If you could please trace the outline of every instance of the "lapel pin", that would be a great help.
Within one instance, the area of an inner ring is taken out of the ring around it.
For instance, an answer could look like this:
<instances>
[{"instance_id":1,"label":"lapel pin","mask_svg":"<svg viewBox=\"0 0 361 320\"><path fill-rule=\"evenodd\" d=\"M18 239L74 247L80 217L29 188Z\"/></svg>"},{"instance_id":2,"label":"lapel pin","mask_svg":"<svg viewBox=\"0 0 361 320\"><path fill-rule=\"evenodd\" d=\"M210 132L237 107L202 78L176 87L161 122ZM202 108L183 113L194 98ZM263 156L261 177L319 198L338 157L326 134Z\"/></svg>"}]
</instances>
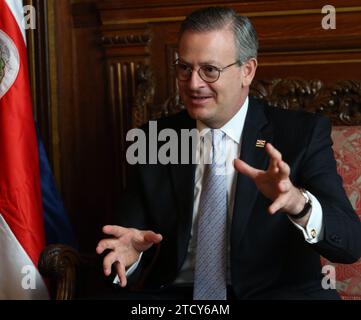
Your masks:
<instances>
[{"instance_id":1,"label":"lapel pin","mask_svg":"<svg viewBox=\"0 0 361 320\"><path fill-rule=\"evenodd\" d=\"M257 140L256 143L256 147L263 148L264 148L266 144L266 140Z\"/></svg>"}]
</instances>

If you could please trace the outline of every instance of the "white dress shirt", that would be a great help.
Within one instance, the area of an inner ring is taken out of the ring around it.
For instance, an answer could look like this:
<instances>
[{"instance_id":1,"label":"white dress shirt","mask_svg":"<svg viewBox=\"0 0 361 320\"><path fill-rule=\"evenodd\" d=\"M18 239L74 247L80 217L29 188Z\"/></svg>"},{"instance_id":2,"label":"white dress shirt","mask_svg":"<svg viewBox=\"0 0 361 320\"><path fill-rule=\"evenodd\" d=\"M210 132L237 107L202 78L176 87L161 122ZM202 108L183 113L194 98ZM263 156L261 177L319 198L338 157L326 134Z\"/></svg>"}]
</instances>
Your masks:
<instances>
[{"instance_id":1,"label":"white dress shirt","mask_svg":"<svg viewBox=\"0 0 361 320\"><path fill-rule=\"evenodd\" d=\"M203 123L197 120L197 128L200 133L200 142L202 142L196 160L194 195L193 215L191 233L186 259L174 283L193 283L197 237L197 222L200 197L202 189L202 181L205 164L207 160L200 161L203 159L211 159L211 138L210 129ZM248 109L249 101L248 96L244 103L237 113L220 129L226 134L226 164L227 198L228 210L227 225L229 231L231 225L235 195L237 175L232 160L240 158L242 135L245 121ZM312 210L307 224L305 228L299 225L291 219L290 220L303 234L306 242L315 243L323 239L323 222L322 209L320 203L312 194L307 192L312 201ZM131 274L136 268L141 258L127 270L127 276ZM230 272L229 254L228 255L228 281ZM230 232L228 232L228 254L230 251L229 239L230 237Z\"/></svg>"}]
</instances>

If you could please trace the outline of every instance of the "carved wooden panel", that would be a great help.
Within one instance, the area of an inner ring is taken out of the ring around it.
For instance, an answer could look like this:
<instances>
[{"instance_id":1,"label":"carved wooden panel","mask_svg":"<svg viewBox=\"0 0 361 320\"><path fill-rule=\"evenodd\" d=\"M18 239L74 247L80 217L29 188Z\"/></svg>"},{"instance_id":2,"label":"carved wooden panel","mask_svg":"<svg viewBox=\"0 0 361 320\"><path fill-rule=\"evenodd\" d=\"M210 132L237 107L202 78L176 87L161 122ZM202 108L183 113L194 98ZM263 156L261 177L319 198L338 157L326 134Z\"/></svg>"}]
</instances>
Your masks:
<instances>
[{"instance_id":1,"label":"carved wooden panel","mask_svg":"<svg viewBox=\"0 0 361 320\"><path fill-rule=\"evenodd\" d=\"M288 79L271 79L273 80L254 81L249 95L266 100L270 106L280 107L286 109L299 109L311 112L321 113L330 119L334 125L361 125L361 81L342 81L331 85L327 85L319 80L311 80L311 81Z\"/></svg>"},{"instance_id":2,"label":"carved wooden panel","mask_svg":"<svg viewBox=\"0 0 361 320\"><path fill-rule=\"evenodd\" d=\"M115 187L120 190L125 187L126 179L125 163L126 143L126 132L135 126L138 126L143 123L148 119L148 114L147 110L148 104L153 97L147 87L142 86L142 78L148 75L146 71L146 66L138 62L127 62L115 61L108 64L108 73L109 93L110 103L109 103L112 127L113 146L114 158L116 165L114 174L120 179ZM136 91L140 93L136 98Z\"/></svg>"},{"instance_id":3,"label":"carved wooden panel","mask_svg":"<svg viewBox=\"0 0 361 320\"><path fill-rule=\"evenodd\" d=\"M114 172L115 190L119 195L126 186L126 168L125 157L127 145L126 144L126 133L132 128L140 125L149 120L148 107L154 97L154 90L148 84L152 79L149 67L149 45L152 37L145 26L137 26L132 28L106 28L105 26L102 30L100 41L105 53L105 57L107 65L107 74L109 109L112 137L113 154L115 166L113 172Z\"/></svg>"}]
</instances>

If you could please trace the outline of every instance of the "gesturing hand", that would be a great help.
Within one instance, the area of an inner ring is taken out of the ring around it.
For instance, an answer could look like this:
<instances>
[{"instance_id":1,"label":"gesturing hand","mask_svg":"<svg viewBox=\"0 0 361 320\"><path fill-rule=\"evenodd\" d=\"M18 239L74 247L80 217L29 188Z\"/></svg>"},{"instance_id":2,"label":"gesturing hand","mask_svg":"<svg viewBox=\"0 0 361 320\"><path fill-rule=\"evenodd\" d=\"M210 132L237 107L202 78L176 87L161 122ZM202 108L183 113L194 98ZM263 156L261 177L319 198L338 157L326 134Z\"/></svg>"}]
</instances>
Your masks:
<instances>
[{"instance_id":1,"label":"gesturing hand","mask_svg":"<svg viewBox=\"0 0 361 320\"><path fill-rule=\"evenodd\" d=\"M125 287L127 282L126 275L126 269L137 261L141 252L148 250L152 245L158 243L162 240L162 236L151 231L143 231L132 228L126 228L119 226L112 226L108 225L103 227L103 231L105 234L113 236L113 238L104 239L99 242L95 251L99 254L103 253L105 249L110 249L112 251L103 259L103 264L104 272L107 277L111 272L111 266L114 264L122 287Z\"/></svg>"},{"instance_id":2,"label":"gesturing hand","mask_svg":"<svg viewBox=\"0 0 361 320\"><path fill-rule=\"evenodd\" d=\"M273 214L279 210L285 211L291 215L296 214L302 210L305 204L305 200L298 189L293 185L289 178L290 168L287 163L283 161L281 153L268 142L266 146L266 151L270 157L270 162L267 171L256 169L250 166L243 161L238 159L234 161L234 165L237 171L251 178L255 183L258 189L264 196L273 201L273 202L268 209L269 213Z\"/></svg>"}]
</instances>

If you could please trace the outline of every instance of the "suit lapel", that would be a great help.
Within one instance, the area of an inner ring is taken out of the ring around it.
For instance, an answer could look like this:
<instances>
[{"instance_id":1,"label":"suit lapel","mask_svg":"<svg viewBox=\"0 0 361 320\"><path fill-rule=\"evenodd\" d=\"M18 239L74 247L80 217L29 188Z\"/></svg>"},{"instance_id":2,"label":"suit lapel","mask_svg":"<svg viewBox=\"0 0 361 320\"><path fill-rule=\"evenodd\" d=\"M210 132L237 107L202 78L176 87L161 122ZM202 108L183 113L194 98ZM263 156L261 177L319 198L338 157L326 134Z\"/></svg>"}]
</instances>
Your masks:
<instances>
[{"instance_id":1,"label":"suit lapel","mask_svg":"<svg viewBox=\"0 0 361 320\"><path fill-rule=\"evenodd\" d=\"M171 172L175 193L177 208L177 246L178 264L182 261L185 256L187 247L185 243L188 245L188 238L187 238L190 233L192 222L193 205L194 191L194 181L195 165L190 164L188 165L183 165L171 166Z\"/></svg>"},{"instance_id":2,"label":"suit lapel","mask_svg":"<svg viewBox=\"0 0 361 320\"><path fill-rule=\"evenodd\" d=\"M244 161L253 167L264 170L267 168L269 158L263 146L261 141L272 142L273 134L273 130L271 124L269 124L264 111L264 107L257 101L250 99L249 107L242 136L241 150L240 159ZM251 179L243 175L238 173L234 204L231 232L231 256L233 257L243 236L246 227L252 211L253 206L258 194L258 189Z\"/></svg>"},{"instance_id":3,"label":"suit lapel","mask_svg":"<svg viewBox=\"0 0 361 320\"><path fill-rule=\"evenodd\" d=\"M177 230L173 230L176 232L177 244L177 260L178 266L184 260L187 250L188 241L192 224L193 203L194 195L194 183L195 165L191 163L189 164L184 164L170 165L170 170L172 183L174 190L174 194L176 202L177 212ZM189 117L187 113L185 113L185 118L178 124L180 125L179 129L194 129L196 126L196 122ZM180 131L178 131L179 155L181 150L181 136ZM189 156L190 154L190 163L192 158L191 147L190 145Z\"/></svg>"}]
</instances>

